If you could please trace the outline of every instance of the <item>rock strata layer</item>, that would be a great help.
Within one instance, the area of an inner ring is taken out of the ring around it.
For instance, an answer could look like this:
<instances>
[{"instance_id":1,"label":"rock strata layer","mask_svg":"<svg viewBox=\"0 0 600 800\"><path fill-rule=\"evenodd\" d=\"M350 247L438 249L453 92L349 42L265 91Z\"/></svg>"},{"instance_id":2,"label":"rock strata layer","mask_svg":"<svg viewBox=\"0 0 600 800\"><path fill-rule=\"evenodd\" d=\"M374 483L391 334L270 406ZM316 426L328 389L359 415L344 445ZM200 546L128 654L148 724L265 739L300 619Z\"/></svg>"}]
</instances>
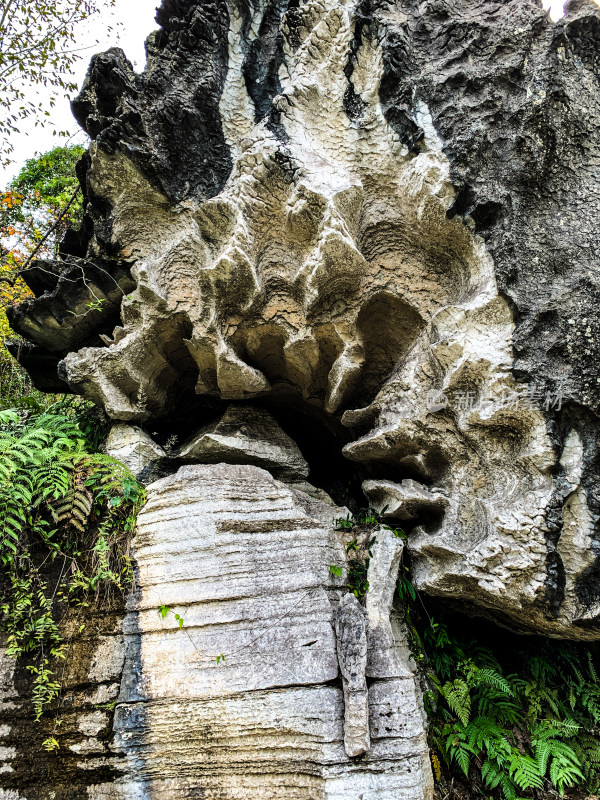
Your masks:
<instances>
[{"instance_id":1,"label":"rock strata layer","mask_svg":"<svg viewBox=\"0 0 600 800\"><path fill-rule=\"evenodd\" d=\"M297 492L257 467L222 465L188 466L149 487L149 500L141 514L133 547L138 579L137 593L124 623L127 648L124 677L115 714L115 745L128 759L127 777L91 792L94 798L150 797L175 799L201 790L207 797L334 800L431 800L432 783L420 696L402 629L390 645L403 655L403 672L388 657L386 679L373 679L367 691L365 675L367 651L366 615L355 599L338 588L344 581L331 576L328 565L345 563L344 549L333 524L334 509L313 499L309 510ZM358 622L362 676L359 693L345 691L346 679L355 673L355 636L339 632L340 610L351 604ZM359 716L362 746L349 748L355 717ZM158 611L162 605L172 610L163 619ZM180 629L174 612L185 619Z\"/></svg>"},{"instance_id":2,"label":"rock strata layer","mask_svg":"<svg viewBox=\"0 0 600 800\"><path fill-rule=\"evenodd\" d=\"M420 691L403 628L390 604L398 566L398 541L381 530L369 576L374 591L366 610L344 588L346 567L339 579L330 574L330 564L345 565L345 549L332 521L340 510L295 490L256 466L190 465L148 487L148 502L141 512L132 551L136 572L136 589L121 627L118 615L92 619L83 637L73 619L73 648L64 681L63 724L54 732L64 750L40 756L41 740L52 731L52 718L26 736L30 701L13 660L1 658L0 797L27 800L173 800L195 795L232 800L433 800L433 785ZM34 769L36 758L45 769Z\"/></svg>"}]
</instances>

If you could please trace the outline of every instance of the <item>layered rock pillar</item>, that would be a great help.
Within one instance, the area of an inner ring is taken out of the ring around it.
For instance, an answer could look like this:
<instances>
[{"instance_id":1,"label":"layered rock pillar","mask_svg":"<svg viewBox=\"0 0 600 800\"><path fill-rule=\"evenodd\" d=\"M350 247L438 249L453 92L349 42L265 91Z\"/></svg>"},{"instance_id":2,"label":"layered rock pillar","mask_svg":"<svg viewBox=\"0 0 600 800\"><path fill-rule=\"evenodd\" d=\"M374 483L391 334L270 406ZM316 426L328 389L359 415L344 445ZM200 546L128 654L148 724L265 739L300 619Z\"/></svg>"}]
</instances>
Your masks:
<instances>
[{"instance_id":1,"label":"layered rock pillar","mask_svg":"<svg viewBox=\"0 0 600 800\"><path fill-rule=\"evenodd\" d=\"M256 467L219 464L187 466L150 486L148 503L140 515L133 548L137 569L137 587L124 623L127 652L114 723L115 747L126 756L128 767L122 778L91 793L96 798L180 798L201 791L202 796L244 800L359 800L431 800L432 782L420 693L401 628L396 627L397 639L387 643L385 677L370 680L365 719L370 745L355 759L345 750L345 705L339 661L344 659L344 641L335 637L336 611L345 595L343 580L332 575L328 566L345 563L345 550L333 524L335 509L274 479L268 472ZM174 614L184 618L182 628ZM159 608L170 609L163 618Z\"/></svg>"}]
</instances>

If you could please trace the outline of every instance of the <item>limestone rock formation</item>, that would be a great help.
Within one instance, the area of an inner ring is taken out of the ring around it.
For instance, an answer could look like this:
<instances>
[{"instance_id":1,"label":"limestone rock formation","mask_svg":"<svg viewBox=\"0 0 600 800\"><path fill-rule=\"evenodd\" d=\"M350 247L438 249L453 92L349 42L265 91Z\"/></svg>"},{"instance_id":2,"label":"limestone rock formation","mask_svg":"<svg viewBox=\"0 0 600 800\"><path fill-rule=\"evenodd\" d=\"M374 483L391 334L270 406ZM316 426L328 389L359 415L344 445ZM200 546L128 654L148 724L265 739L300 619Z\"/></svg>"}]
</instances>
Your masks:
<instances>
[{"instance_id":1,"label":"limestone rock formation","mask_svg":"<svg viewBox=\"0 0 600 800\"><path fill-rule=\"evenodd\" d=\"M498 613L518 627L578 638L596 638L599 607L597 517L595 331L592 209L598 197L587 177L598 137L595 51L600 13L592 2L570 2L565 20L553 25L534 0L494 4L479 2L359 5L257 6L253 11L192 1L164 4L158 18L164 28L148 40L148 69L136 76L119 50L95 58L74 111L95 140L82 167L88 203L84 229L64 244L64 265L93 262L108 275L131 274L136 289L122 289L121 322L115 327L109 310L90 327L92 318L75 313L51 336L40 322L54 302L47 293L16 311L12 323L44 351L64 356L57 372L73 389L102 404L114 419L153 423L188 409L198 426L230 401L259 401L268 408L294 402L334 429L346 457L360 464L365 478L434 493L415 517L406 502L401 517L418 523L410 544L418 586L431 594L462 601L494 619ZM568 441L576 446L575 483L563 473ZM558 228L549 222L559 201L562 217ZM353 442L340 433L339 418L353 431ZM575 537L567 532L574 512L580 529ZM55 293L62 303L72 302L58 284ZM191 133L183 151L178 138L183 129ZM507 169L490 168L500 158Z\"/></svg>"},{"instance_id":2,"label":"limestone rock formation","mask_svg":"<svg viewBox=\"0 0 600 800\"><path fill-rule=\"evenodd\" d=\"M343 594L342 581L330 575L329 564L344 562L344 549L333 524L333 508L314 500L308 513L298 493L256 466L190 465L149 487L149 501L141 513L133 546L138 572L138 588L125 621L126 660L114 725L116 748L127 755L129 767L122 779L91 791L91 798L138 797L143 790L163 800L179 798L200 790L208 796L234 798L305 798L345 800L362 796L387 800L429 800L432 796L431 772L418 687L410 668L399 674L390 660L388 668L395 677L388 693L388 681L373 680L367 691L365 676L366 659L365 614L352 595ZM336 608L346 607L350 597L362 622L362 685L363 759L351 761L360 752L344 750L344 736L348 742L349 713L336 678L354 664L354 637L334 636ZM157 610L164 604L185 619L181 629L172 612L163 619ZM408 652L403 632L398 628L394 646Z\"/></svg>"},{"instance_id":3,"label":"limestone rock formation","mask_svg":"<svg viewBox=\"0 0 600 800\"><path fill-rule=\"evenodd\" d=\"M332 507L309 495L329 490L344 504L358 482L383 517L405 528L415 585L424 593L519 631L586 640L600 638L600 498L598 252L600 109L600 8L591 0L569 0L563 20L553 24L537 0L383 0L238 3L234 0L162 0L144 73L136 74L120 49L95 57L73 110L93 141L78 170L87 201L83 227L65 237L59 262L35 267L25 275L36 296L11 314L12 325L33 343L21 357L44 388L63 385L101 405L115 422L143 425L158 445L202 431L160 469L179 472L152 485L136 539L139 586L126 621L129 650L114 724L119 750L129 761L122 776L91 791L96 798L161 796L196 790L230 798L427 798L430 785L416 685L391 599L402 543L382 534L371 568L374 583L361 609L328 581L327 566L340 550L331 527ZM258 441L239 415L264 418L265 411L279 424ZM196 653L230 654L260 636L242 657L204 663ZM161 625L157 606L176 606L187 621L182 632L170 615ZM282 624L277 616L304 591L312 593ZM180 741L184 772L164 756ZM106 300L91 313L83 312L91 290ZM284 485L251 463L302 487Z\"/></svg>"},{"instance_id":4,"label":"limestone rock formation","mask_svg":"<svg viewBox=\"0 0 600 800\"><path fill-rule=\"evenodd\" d=\"M39 744L45 730L30 730L28 702L14 684L15 662L0 657L0 732L6 745L0 750L3 796L31 800L128 800L154 798L178 800L196 792L236 800L283 799L344 800L365 797L382 800L432 800L432 780L420 692L402 624L390 621L392 594L399 565L384 531L374 549L374 567L368 573L374 590L365 611L328 567L345 562L345 547L333 523L338 510L295 490L256 466L190 465L148 487L149 499L140 516L132 552L136 566L136 587L122 625L117 613L103 618L86 613L90 634L78 638L65 680L61 738L67 753L40 755ZM359 651L353 636L339 633L341 610L350 606L359 622ZM367 664L367 632L377 637L376 667ZM351 747L359 726L362 748ZM355 679L356 655L360 660L359 691ZM378 633L382 626L390 633L387 639ZM74 634L80 620L70 621Z\"/></svg>"},{"instance_id":5,"label":"limestone rock formation","mask_svg":"<svg viewBox=\"0 0 600 800\"><path fill-rule=\"evenodd\" d=\"M140 475L152 462L167 457L165 452L143 429L120 423L113 426L108 436L105 447L107 454L125 464L134 475Z\"/></svg>"},{"instance_id":6,"label":"limestone rock formation","mask_svg":"<svg viewBox=\"0 0 600 800\"><path fill-rule=\"evenodd\" d=\"M176 455L180 460L191 463L213 463L226 462L232 464L250 464L263 467L281 479L300 482L308 476L309 468L298 447L290 437L286 435L271 415L264 411L247 406L237 406L232 404L220 419L204 427L183 444Z\"/></svg>"}]
</instances>

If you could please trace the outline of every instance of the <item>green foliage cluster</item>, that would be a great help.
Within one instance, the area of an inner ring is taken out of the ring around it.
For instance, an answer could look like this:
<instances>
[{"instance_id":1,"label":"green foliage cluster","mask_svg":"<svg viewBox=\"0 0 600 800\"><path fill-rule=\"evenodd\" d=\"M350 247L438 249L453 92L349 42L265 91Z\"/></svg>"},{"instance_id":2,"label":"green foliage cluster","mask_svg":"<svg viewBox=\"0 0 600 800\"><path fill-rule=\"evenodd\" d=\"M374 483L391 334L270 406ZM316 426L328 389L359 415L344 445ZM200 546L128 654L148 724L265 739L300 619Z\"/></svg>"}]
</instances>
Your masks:
<instances>
[{"instance_id":1,"label":"green foliage cluster","mask_svg":"<svg viewBox=\"0 0 600 800\"><path fill-rule=\"evenodd\" d=\"M50 258L58 256L58 245L68 228L78 228L83 218L83 201L75 168L78 161L85 152L83 146L74 145L65 147L57 147L40 156L27 160L24 166L0 197L0 230L2 266L8 276L17 274L32 256Z\"/></svg>"},{"instance_id":2,"label":"green foliage cluster","mask_svg":"<svg viewBox=\"0 0 600 800\"><path fill-rule=\"evenodd\" d=\"M163 620L169 613L173 613L174 617L178 624L179 628L183 628L184 624L184 618L173 610L171 607L164 604L161 604L159 608L159 614Z\"/></svg>"},{"instance_id":3,"label":"green foliage cluster","mask_svg":"<svg viewBox=\"0 0 600 800\"><path fill-rule=\"evenodd\" d=\"M449 776L464 775L474 796L511 800L562 795L568 788L577 787L595 794L600 788L600 687L598 683L598 651L582 645L494 632L495 643L467 634L464 627L429 620L420 634L415 626L411 627L414 650L429 687L424 699L430 720L430 740L435 776L441 780L440 760ZM475 622L468 629L481 627Z\"/></svg>"},{"instance_id":4,"label":"green foliage cluster","mask_svg":"<svg viewBox=\"0 0 600 800\"><path fill-rule=\"evenodd\" d=\"M62 147L57 147L40 156L27 160L17 176L10 184L9 189L20 202L14 202L10 208L4 209L5 223L26 235L33 241L45 233L47 228L60 218L60 224L52 238L50 250L56 251L58 243L68 227L77 228L81 222L83 214L83 201L80 193L72 203L73 196L79 188L75 167L85 150L80 144Z\"/></svg>"},{"instance_id":5,"label":"green foliage cluster","mask_svg":"<svg viewBox=\"0 0 600 800\"><path fill-rule=\"evenodd\" d=\"M55 148L41 156L28 160L18 175L6 190L0 193L0 407L43 407L56 401L56 397L49 398L34 390L29 377L5 348L5 341L17 342L19 338L9 327L5 309L26 300L32 294L18 275L31 257L50 258L56 256L58 245L68 227L79 227L83 214L81 193L77 194L78 182L75 172L75 165L85 150L79 146Z\"/></svg>"},{"instance_id":6,"label":"green foliage cluster","mask_svg":"<svg viewBox=\"0 0 600 800\"><path fill-rule=\"evenodd\" d=\"M347 589L354 594L358 600L363 600L369 590L368 573L369 562L372 557L372 548L376 541L376 537L371 534L379 525L379 518L372 509L361 509L357 514L335 520L338 530L348 532L351 537L345 545L348 556ZM342 577L343 569L336 565L330 565L330 573L337 577Z\"/></svg>"},{"instance_id":7,"label":"green foliage cluster","mask_svg":"<svg viewBox=\"0 0 600 800\"><path fill-rule=\"evenodd\" d=\"M60 684L56 674L56 664L66 656L67 645L61 632L61 623L74 607L86 607L93 597L124 589L132 580L128 543L138 509L144 498L143 489L123 465L102 453L98 453L77 419L74 403L66 402L37 415L15 409L0 411L0 580L3 598L0 607L0 629L7 633L8 656L28 658L27 667L33 676L33 702L35 717L39 720L45 708L59 696ZM47 740L49 749L55 746L55 739Z\"/></svg>"},{"instance_id":8,"label":"green foliage cluster","mask_svg":"<svg viewBox=\"0 0 600 800\"><path fill-rule=\"evenodd\" d=\"M38 197L43 204L56 209L62 209L78 186L78 181L75 170L76 164L86 151L82 145L57 146L42 155L27 160L16 177L11 182L10 187L32 202ZM77 215L75 221L80 221Z\"/></svg>"},{"instance_id":9,"label":"green foliage cluster","mask_svg":"<svg viewBox=\"0 0 600 800\"><path fill-rule=\"evenodd\" d=\"M404 531L381 524L379 515L371 508L359 510L358 514L336 519L336 527L352 536L345 544L348 558L347 589L353 593L358 600L363 600L369 590L368 573L369 564L372 557L372 549L377 540L373 533L380 526L393 532L396 537L406 538ZM404 597L407 582L412 592L415 590L405 576L408 570L402 559L398 587L400 598ZM342 568L335 565L330 565L330 573L340 578L343 573Z\"/></svg>"},{"instance_id":10,"label":"green foliage cluster","mask_svg":"<svg viewBox=\"0 0 600 800\"><path fill-rule=\"evenodd\" d=\"M0 163L9 163L12 150L11 135L19 133L22 121L32 116L36 118L36 126L45 124L58 98L78 89L73 77L73 66L87 54L80 49L78 30L81 24L100 11L114 7L115 0L0 0L0 145Z\"/></svg>"}]
</instances>

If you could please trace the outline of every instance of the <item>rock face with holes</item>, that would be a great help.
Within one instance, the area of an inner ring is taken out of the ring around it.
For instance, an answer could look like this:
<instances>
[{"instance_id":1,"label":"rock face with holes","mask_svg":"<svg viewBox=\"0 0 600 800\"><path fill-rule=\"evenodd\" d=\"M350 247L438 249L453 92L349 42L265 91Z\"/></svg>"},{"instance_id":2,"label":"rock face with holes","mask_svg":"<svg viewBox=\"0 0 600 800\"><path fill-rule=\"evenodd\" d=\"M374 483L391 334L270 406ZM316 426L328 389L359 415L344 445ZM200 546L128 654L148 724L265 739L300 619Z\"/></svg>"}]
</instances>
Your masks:
<instances>
[{"instance_id":1,"label":"rock face with holes","mask_svg":"<svg viewBox=\"0 0 600 800\"><path fill-rule=\"evenodd\" d=\"M246 7L204 0L165 0L157 18L163 28L148 40L148 68L137 76L118 49L96 57L73 111L95 141L80 168L88 201L85 225L63 243L63 262L42 273L64 276L51 286L30 274L35 298L13 313L13 324L35 344L22 357L47 387L49 367L61 358L56 378L103 406L116 421L165 426L185 416L182 441L226 412L229 402L257 404L274 411L292 403L333 431L345 456L357 464L368 494L393 518L415 527L409 544L418 588L519 628L578 638L597 638L600 606L596 405L598 400L595 219L599 198L597 190L599 8L589 0L568 3L566 20L552 24L535 1L371 4L312 2L288 8L281 2ZM203 441L182 450L180 461L266 463L205 429ZM74 299L76 270L95 270L112 288L83 279L105 304L84 313ZM119 325L114 320L115 292L121 292ZM303 450L302 429L295 430L296 444Z\"/></svg>"},{"instance_id":2,"label":"rock face with holes","mask_svg":"<svg viewBox=\"0 0 600 800\"><path fill-rule=\"evenodd\" d=\"M414 582L422 592L517 630L585 640L600 638L599 297L597 220L600 210L600 8L591 0L569 0L563 21L552 23L537 0L378 0L239 3L235 0L163 0L141 75L116 48L94 58L73 112L94 141L79 168L87 202L84 225L61 244L62 261L34 266L25 276L36 296L11 313L12 325L32 342L20 357L44 389L64 386L103 406L115 422L144 428L144 448L158 453L173 435L184 445L156 458L158 474L180 471L154 484L137 539L138 563L148 568L126 626L140 647L127 663L118 731L123 749L131 753L129 798L145 796L139 786L156 784L161 797L176 796L187 776L159 777L169 735L183 737L176 710L185 708L200 753L188 777L217 791L229 773L230 797L250 797L262 778L243 778L246 763L266 764L268 721L281 738L280 766L262 770L272 796L382 799L391 784L373 789L379 758L404 759L403 750L387 751L377 714L396 713L408 674L385 666L398 627L390 607L399 545L388 542L375 562L381 591L360 611L324 590L313 620L328 642L318 666L298 642L303 622L280 629L291 683L273 670L239 676L232 661L197 686L201 670L170 615L159 632L156 606L185 600L155 596L167 570L183 570L172 586L188 595L195 635L233 646L243 631L262 631L299 578L287 579L283 528L267 527L283 506L310 527L310 581L322 569L331 538L331 505L318 502L342 457L381 516L406 528ZM232 504L233 490L259 528L253 534L282 570L267 578L237 552L238 538L221 550L219 523L232 535L239 530ZM204 504L212 521L198 532L176 515ZM211 737L218 707L227 720L222 735L233 753L226 759ZM205 548L205 582L184 575L197 558L195 548ZM235 604L243 591L257 592L250 621ZM263 726L251 759L247 719ZM335 661L334 627L352 648ZM238 465L239 486L229 489L233 467L214 466L219 459ZM166 687L155 659L173 668L172 683ZM240 587L219 563L235 560ZM426 798L429 779L423 766L419 792ZM210 589L215 595L201 604L194 593ZM277 485L252 463L289 483ZM291 783L292 762L303 765ZM224 469L221 489L211 482ZM116 797L104 786L97 797Z\"/></svg>"}]
</instances>

